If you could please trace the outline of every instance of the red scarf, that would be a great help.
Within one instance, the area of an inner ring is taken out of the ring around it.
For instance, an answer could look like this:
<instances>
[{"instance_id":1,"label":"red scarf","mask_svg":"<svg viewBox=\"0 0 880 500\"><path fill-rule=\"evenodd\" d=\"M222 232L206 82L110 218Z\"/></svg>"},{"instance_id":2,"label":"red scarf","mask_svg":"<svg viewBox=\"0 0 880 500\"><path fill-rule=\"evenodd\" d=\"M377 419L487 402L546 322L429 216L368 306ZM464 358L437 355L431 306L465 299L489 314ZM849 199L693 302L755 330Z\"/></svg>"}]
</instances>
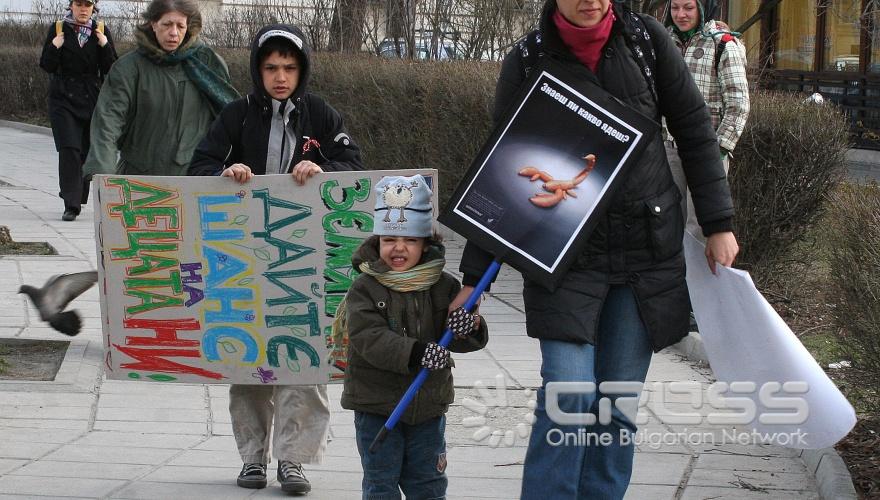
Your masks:
<instances>
[{"instance_id":1,"label":"red scarf","mask_svg":"<svg viewBox=\"0 0 880 500\"><path fill-rule=\"evenodd\" d=\"M613 9L609 7L608 12L605 16L597 25L587 28L579 27L574 25L564 18L557 9L552 17L564 44L582 63L595 73L604 46L610 35L615 18Z\"/></svg>"}]
</instances>

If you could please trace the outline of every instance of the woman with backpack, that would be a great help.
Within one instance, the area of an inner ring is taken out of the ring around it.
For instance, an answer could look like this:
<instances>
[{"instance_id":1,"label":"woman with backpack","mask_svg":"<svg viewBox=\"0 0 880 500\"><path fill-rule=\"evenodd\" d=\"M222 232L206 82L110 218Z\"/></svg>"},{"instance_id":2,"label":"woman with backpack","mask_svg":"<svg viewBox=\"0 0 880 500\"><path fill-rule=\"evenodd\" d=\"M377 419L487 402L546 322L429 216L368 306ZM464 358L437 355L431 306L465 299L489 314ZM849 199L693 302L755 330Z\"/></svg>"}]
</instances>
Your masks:
<instances>
[{"instance_id":1,"label":"woman with backpack","mask_svg":"<svg viewBox=\"0 0 880 500\"><path fill-rule=\"evenodd\" d=\"M89 132L92 113L96 104L100 87L117 56L110 32L97 18L96 0L71 0L63 18L50 26L40 59L40 67L51 75L48 103L50 120L55 143L59 156L59 195L64 201L63 221L73 221L79 215L82 205L88 201L89 184L83 177L82 165L89 151Z\"/></svg>"},{"instance_id":2,"label":"woman with backpack","mask_svg":"<svg viewBox=\"0 0 880 500\"><path fill-rule=\"evenodd\" d=\"M547 385L556 382L629 382L639 386L645 379L652 354L677 342L688 333L688 296L682 247L683 229L680 195L667 163L662 137L657 133L628 172L587 241L582 255L552 292L525 277L523 294L528 335L541 341L543 385L538 394L534 423L524 464L522 499L623 499L631 477L634 454L635 422L617 407L618 397L638 397L640 391L634 388L563 394L548 399ZM496 90L494 115L497 122L514 102L518 90L547 58L567 67L574 76L593 82L633 109L659 122L663 116L677 142L702 229L708 237L706 255L709 268L731 265L739 249L732 231L733 206L708 110L669 34L657 20L633 13L623 3L606 0L546 0L537 30L520 41L504 60ZM493 257L469 241L462 256L463 289L449 308L457 308L468 296ZM556 408L568 414L591 414L599 417L595 423L580 425L558 424L547 413ZM610 421L602 418L610 404Z\"/></svg>"},{"instance_id":3,"label":"woman with backpack","mask_svg":"<svg viewBox=\"0 0 880 500\"><path fill-rule=\"evenodd\" d=\"M707 104L718 141L725 173L729 168L729 159L745 127L750 109L745 48L725 24L715 19L719 9L718 0L672 0L667 3L664 22L683 56L687 66ZM678 185L686 197L686 230L698 238L702 239L690 195L685 186L685 179L675 142L667 139L666 145L669 161Z\"/></svg>"}]
</instances>

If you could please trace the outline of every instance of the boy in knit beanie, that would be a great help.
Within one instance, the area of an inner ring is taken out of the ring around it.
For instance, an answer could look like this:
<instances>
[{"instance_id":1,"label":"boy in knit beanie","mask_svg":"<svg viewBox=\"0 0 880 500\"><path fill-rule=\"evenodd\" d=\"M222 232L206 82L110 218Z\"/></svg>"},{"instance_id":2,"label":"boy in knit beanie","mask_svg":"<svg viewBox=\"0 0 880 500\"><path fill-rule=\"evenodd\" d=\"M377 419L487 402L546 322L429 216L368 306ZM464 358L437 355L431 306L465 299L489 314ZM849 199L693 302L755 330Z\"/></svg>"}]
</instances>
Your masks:
<instances>
[{"instance_id":1,"label":"boy in knit beanie","mask_svg":"<svg viewBox=\"0 0 880 500\"><path fill-rule=\"evenodd\" d=\"M348 367L345 374L342 407L355 411L356 438L363 469L363 498L400 498L401 489L406 498L445 498L446 484L445 414L454 396L450 352L469 352L484 348L488 339L485 321L460 309L448 314L448 306L460 289L460 283L444 270L444 248L432 234L431 191L421 174L410 177L384 177L376 186L377 197L373 233L356 251L352 259L353 267L361 272L350 288L337 316L343 316L349 339ZM396 426L377 450L370 454L367 449L422 366L432 371ZM455 335L448 349L437 345L448 322Z\"/></svg>"}]
</instances>

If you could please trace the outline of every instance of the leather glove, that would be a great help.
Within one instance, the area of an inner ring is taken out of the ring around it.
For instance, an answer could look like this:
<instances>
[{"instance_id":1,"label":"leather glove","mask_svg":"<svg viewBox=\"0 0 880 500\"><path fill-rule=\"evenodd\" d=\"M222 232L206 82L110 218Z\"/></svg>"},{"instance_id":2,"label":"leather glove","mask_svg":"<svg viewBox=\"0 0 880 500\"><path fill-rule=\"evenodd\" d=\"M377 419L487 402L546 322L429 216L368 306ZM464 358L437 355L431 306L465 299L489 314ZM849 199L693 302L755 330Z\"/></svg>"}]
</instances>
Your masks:
<instances>
[{"instance_id":1,"label":"leather glove","mask_svg":"<svg viewBox=\"0 0 880 500\"><path fill-rule=\"evenodd\" d=\"M476 315L466 312L462 306L456 309L449 315L447 325L452 331L456 339L464 339L473 333L476 323Z\"/></svg>"},{"instance_id":2,"label":"leather glove","mask_svg":"<svg viewBox=\"0 0 880 500\"><path fill-rule=\"evenodd\" d=\"M436 370L446 368L448 364L450 352L447 349L433 342L427 344L423 355L420 362L421 366L430 370Z\"/></svg>"}]
</instances>

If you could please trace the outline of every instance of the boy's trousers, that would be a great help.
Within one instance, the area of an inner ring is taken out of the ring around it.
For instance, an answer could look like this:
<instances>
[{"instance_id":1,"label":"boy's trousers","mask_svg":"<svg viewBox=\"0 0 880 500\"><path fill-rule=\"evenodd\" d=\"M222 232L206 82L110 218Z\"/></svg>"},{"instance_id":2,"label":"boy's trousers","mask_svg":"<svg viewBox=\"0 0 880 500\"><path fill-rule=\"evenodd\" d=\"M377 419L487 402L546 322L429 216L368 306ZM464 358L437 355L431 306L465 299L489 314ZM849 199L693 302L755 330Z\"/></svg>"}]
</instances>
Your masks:
<instances>
[{"instance_id":1,"label":"boy's trousers","mask_svg":"<svg viewBox=\"0 0 880 500\"><path fill-rule=\"evenodd\" d=\"M274 419L274 434L272 454L277 460L287 460L298 463L321 463L326 445L330 417L329 402L325 385L305 385L301 386L285 385L276 386L264 385L234 385L230 385L230 411L232 427L239 452L244 463L270 463L269 446Z\"/></svg>"}]
</instances>

